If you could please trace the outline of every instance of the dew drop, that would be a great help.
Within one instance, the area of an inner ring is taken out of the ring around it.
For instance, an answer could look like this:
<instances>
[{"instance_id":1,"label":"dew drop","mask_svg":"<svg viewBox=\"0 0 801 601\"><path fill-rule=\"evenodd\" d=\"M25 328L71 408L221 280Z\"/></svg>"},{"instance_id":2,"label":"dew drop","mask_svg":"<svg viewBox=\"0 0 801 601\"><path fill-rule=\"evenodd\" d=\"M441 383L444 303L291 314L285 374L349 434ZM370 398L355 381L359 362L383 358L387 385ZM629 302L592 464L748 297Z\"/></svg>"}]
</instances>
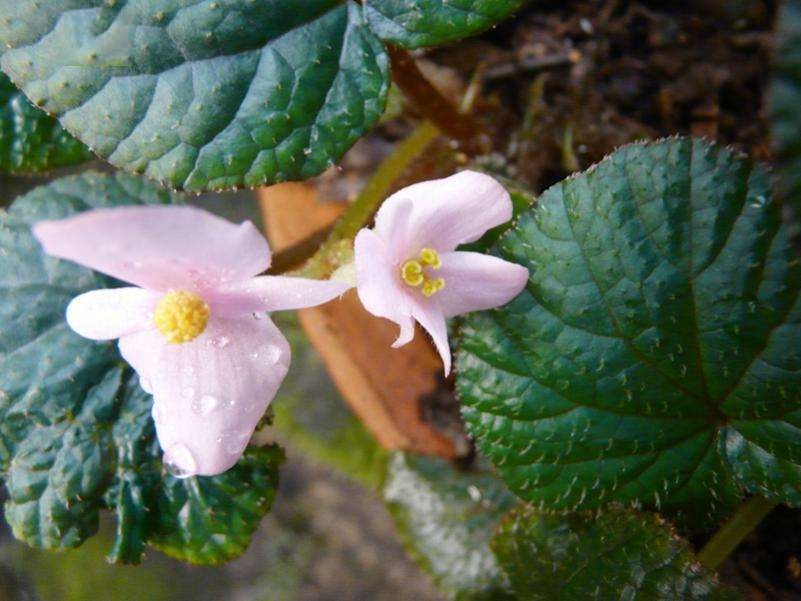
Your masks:
<instances>
[{"instance_id":1,"label":"dew drop","mask_svg":"<svg viewBox=\"0 0 801 601\"><path fill-rule=\"evenodd\" d=\"M191 387L187 387L182 390L182 396L185 398L189 399L193 399L195 395L195 389Z\"/></svg>"},{"instance_id":2,"label":"dew drop","mask_svg":"<svg viewBox=\"0 0 801 601\"><path fill-rule=\"evenodd\" d=\"M194 367L190 365L187 365L182 368L182 372L184 375L191 376L195 373L195 371Z\"/></svg>"},{"instance_id":3,"label":"dew drop","mask_svg":"<svg viewBox=\"0 0 801 601\"><path fill-rule=\"evenodd\" d=\"M274 345L268 345L264 351L264 357L267 362L274 365L278 363L282 355L281 350L278 346Z\"/></svg>"},{"instance_id":4,"label":"dew drop","mask_svg":"<svg viewBox=\"0 0 801 601\"><path fill-rule=\"evenodd\" d=\"M217 348L225 348L230 342L230 338L223 336L213 337L209 342L209 344Z\"/></svg>"},{"instance_id":5,"label":"dew drop","mask_svg":"<svg viewBox=\"0 0 801 601\"><path fill-rule=\"evenodd\" d=\"M235 431L226 431L217 440L218 444L220 444L225 452L231 455L238 455L242 453L249 439L249 434Z\"/></svg>"},{"instance_id":6,"label":"dew drop","mask_svg":"<svg viewBox=\"0 0 801 601\"><path fill-rule=\"evenodd\" d=\"M219 406L219 402L216 397L209 395L203 395L191 404L193 411L202 416L207 415L213 411Z\"/></svg>"},{"instance_id":7,"label":"dew drop","mask_svg":"<svg viewBox=\"0 0 801 601\"><path fill-rule=\"evenodd\" d=\"M179 443L175 443L165 454L163 460L164 466L170 474L177 478L187 478L196 474L197 470L197 463L192 453L186 445Z\"/></svg>"}]
</instances>

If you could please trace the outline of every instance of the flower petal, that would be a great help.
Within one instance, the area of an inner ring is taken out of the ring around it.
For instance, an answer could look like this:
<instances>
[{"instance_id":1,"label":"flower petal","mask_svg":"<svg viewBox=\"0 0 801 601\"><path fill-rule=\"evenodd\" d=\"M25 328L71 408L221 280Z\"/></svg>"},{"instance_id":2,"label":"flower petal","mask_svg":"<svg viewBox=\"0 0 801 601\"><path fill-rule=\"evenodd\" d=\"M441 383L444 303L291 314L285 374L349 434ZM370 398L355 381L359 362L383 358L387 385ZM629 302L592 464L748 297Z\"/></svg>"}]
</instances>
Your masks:
<instances>
[{"instance_id":1,"label":"flower petal","mask_svg":"<svg viewBox=\"0 0 801 601\"><path fill-rule=\"evenodd\" d=\"M384 202L375 219L375 229L381 237L389 242L397 226L400 204L411 201L413 208L408 225L408 248L414 254L424 247L430 247L442 252L452 251L460 244L476 241L489 229L510 220L514 212L508 192L493 177L474 171L463 171L447 178L422 182L407 187L395 193Z\"/></svg>"},{"instance_id":2,"label":"flower petal","mask_svg":"<svg viewBox=\"0 0 801 601\"><path fill-rule=\"evenodd\" d=\"M397 267L389 256L386 243L375 231L364 228L357 234L354 245L357 285L357 291L361 302L367 311L376 316L388 319L398 324L401 328L400 334L393 346L397 347L407 343L414 337L414 327L410 304Z\"/></svg>"},{"instance_id":3,"label":"flower petal","mask_svg":"<svg viewBox=\"0 0 801 601\"><path fill-rule=\"evenodd\" d=\"M433 297L446 317L451 317L465 313L493 308L506 304L523 290L528 280L529 272L525 267L493 256L471 252L453 252L440 254L442 265L436 277L443 277L446 286Z\"/></svg>"},{"instance_id":4,"label":"flower petal","mask_svg":"<svg viewBox=\"0 0 801 601\"><path fill-rule=\"evenodd\" d=\"M125 207L91 210L63 220L38 222L33 228L33 232L48 254L75 262L114 277L146 288L163 291L173 287L191 290L206 290L222 283L246 279L259 273L269 266L270 252L266 241L250 221L236 225L203 210L191 207L155 206L151 207Z\"/></svg>"},{"instance_id":5,"label":"flower petal","mask_svg":"<svg viewBox=\"0 0 801 601\"><path fill-rule=\"evenodd\" d=\"M240 316L256 312L268 311L267 312L311 307L325 303L344 294L352 286L340 281L311 279L280 276L261 276L215 290L208 298L214 312L227 317Z\"/></svg>"},{"instance_id":6,"label":"flower petal","mask_svg":"<svg viewBox=\"0 0 801 601\"><path fill-rule=\"evenodd\" d=\"M152 328L152 312L158 300L158 295L141 288L126 287L113 289L99 289L82 294L72 300L66 310L67 323L75 332L84 337L95 340L104 340L115 339L139 331Z\"/></svg>"},{"instance_id":7,"label":"flower petal","mask_svg":"<svg viewBox=\"0 0 801 601\"><path fill-rule=\"evenodd\" d=\"M431 299L422 298L415 305L413 314L415 318L431 337L441 357L443 364L444 372L446 376L450 373L451 367L451 353L449 345L446 320L436 303Z\"/></svg>"},{"instance_id":8,"label":"flower petal","mask_svg":"<svg viewBox=\"0 0 801 601\"><path fill-rule=\"evenodd\" d=\"M158 438L165 455L165 462L182 475L213 475L221 473L233 466L241 455L255 428L286 374L290 358L289 344L269 318L256 319L249 316L235 319L212 318L205 332L191 343L169 344L155 331L143 332L122 338L119 345L122 355L139 373L143 388L152 390L154 398L154 416Z\"/></svg>"}]
</instances>

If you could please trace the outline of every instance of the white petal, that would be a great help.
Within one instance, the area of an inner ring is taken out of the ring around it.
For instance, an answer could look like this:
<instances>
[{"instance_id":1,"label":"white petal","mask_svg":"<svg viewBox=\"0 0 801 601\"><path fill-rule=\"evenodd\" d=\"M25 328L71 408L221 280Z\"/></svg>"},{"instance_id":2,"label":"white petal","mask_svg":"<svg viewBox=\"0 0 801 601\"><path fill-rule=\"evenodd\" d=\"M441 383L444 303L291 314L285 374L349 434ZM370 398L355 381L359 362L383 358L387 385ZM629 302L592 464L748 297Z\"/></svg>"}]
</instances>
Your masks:
<instances>
[{"instance_id":1,"label":"white petal","mask_svg":"<svg viewBox=\"0 0 801 601\"><path fill-rule=\"evenodd\" d=\"M170 463L184 475L214 475L224 472L236 463L287 372L291 349L282 334L269 318L255 319L251 317L228 319L212 317L206 331L191 343L169 345L158 332L143 332L122 338L119 343L122 354L152 389L155 403L153 411L159 441L165 453L165 461Z\"/></svg>"},{"instance_id":2,"label":"white petal","mask_svg":"<svg viewBox=\"0 0 801 601\"><path fill-rule=\"evenodd\" d=\"M431 337L441 357L443 364L444 372L446 376L450 373L451 367L451 353L449 345L446 320L439 308L432 298L426 298L421 296L421 300L415 304L414 313L415 318Z\"/></svg>"},{"instance_id":3,"label":"white petal","mask_svg":"<svg viewBox=\"0 0 801 601\"><path fill-rule=\"evenodd\" d=\"M66 319L68 324L75 332L84 337L95 340L104 340L115 339L135 332L152 328L152 311L158 301L159 295L140 288L127 287L112 289L99 289L82 294L72 300L66 309Z\"/></svg>"}]
</instances>

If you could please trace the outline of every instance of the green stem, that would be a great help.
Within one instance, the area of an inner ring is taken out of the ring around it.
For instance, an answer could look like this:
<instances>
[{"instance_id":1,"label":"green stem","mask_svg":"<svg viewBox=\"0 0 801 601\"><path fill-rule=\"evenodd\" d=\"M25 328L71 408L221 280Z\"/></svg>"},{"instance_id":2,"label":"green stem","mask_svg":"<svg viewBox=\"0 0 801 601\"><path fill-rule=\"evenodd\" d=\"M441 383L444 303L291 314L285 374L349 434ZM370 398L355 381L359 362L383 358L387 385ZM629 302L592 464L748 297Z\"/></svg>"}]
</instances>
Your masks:
<instances>
[{"instance_id":1,"label":"green stem","mask_svg":"<svg viewBox=\"0 0 801 601\"><path fill-rule=\"evenodd\" d=\"M362 191L337 222L326 240L317 251L297 273L298 276L321 279L326 277L344 262L343 258L349 255L350 243L360 229L365 226L378 206L389 193L395 180L428 146L441 133L431 122L423 122L405 139L397 144L394 150L380 165L371 177Z\"/></svg>"},{"instance_id":2,"label":"green stem","mask_svg":"<svg viewBox=\"0 0 801 601\"><path fill-rule=\"evenodd\" d=\"M716 569L728 556L778 503L759 496L754 496L749 499L737 509L733 516L724 524L698 553L698 559L701 564L711 569Z\"/></svg>"}]
</instances>

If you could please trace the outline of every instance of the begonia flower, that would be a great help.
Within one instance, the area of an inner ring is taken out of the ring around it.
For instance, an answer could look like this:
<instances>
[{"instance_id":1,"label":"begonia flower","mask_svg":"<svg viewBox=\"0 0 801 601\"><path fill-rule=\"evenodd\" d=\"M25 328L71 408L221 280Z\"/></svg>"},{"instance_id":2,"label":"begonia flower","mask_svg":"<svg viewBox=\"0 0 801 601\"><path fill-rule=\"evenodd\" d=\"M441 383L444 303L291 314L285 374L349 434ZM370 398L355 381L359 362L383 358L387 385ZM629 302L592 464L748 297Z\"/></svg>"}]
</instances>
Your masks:
<instances>
[{"instance_id":1,"label":"begonia flower","mask_svg":"<svg viewBox=\"0 0 801 601\"><path fill-rule=\"evenodd\" d=\"M377 212L373 229L362 229L354 241L357 292L364 307L372 314L391 320L400 326L400 333L393 346L401 346L413 339L415 320L430 334L442 359L446 376L451 370L451 357L445 319L458 315L503 305L520 293L529 277L525 267L486 254L454 250L457 246L478 240L487 230L511 220L513 209L509 194L495 179L477 172L464 171L447 178L418 183L402 189L388 198Z\"/></svg>"},{"instance_id":2,"label":"begonia flower","mask_svg":"<svg viewBox=\"0 0 801 601\"><path fill-rule=\"evenodd\" d=\"M74 298L67 308L67 323L79 335L96 340L119 339L120 353L139 375L141 388L154 396L153 415L159 442L164 452L164 463L173 474L180 476L220 474L235 464L287 372L290 359L290 345L265 312L308 307L325 302L342 294L348 286L339 282L276 276L256 276L270 266L271 254L267 242L250 221L237 225L199 209L188 207L124 207L89 211L62 220L37 223L32 230L48 254L75 262L136 286L91 291Z\"/></svg>"}]
</instances>

